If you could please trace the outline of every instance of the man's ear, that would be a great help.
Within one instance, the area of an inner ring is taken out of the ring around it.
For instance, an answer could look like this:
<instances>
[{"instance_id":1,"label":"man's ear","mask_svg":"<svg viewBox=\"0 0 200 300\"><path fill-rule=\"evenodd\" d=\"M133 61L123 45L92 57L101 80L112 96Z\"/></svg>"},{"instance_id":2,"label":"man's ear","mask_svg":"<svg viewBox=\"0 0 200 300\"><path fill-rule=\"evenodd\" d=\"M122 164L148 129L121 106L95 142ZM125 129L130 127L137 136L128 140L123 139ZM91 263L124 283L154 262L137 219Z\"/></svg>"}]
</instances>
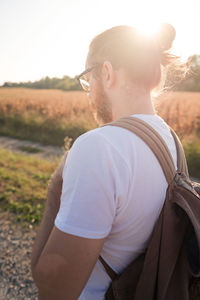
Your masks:
<instances>
[{"instance_id":1,"label":"man's ear","mask_svg":"<svg viewBox=\"0 0 200 300\"><path fill-rule=\"evenodd\" d=\"M103 63L102 72L104 83L106 88L110 89L113 85L115 82L116 78L116 74L114 69L112 65L109 61L106 61Z\"/></svg>"}]
</instances>

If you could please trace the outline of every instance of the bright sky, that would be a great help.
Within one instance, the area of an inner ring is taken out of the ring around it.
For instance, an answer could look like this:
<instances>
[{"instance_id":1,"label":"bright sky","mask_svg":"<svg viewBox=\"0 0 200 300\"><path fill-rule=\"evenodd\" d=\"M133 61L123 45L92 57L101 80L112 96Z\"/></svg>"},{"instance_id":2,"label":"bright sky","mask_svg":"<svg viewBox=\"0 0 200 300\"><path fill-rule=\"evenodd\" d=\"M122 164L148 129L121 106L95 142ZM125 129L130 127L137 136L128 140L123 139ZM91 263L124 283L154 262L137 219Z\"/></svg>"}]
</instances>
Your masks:
<instances>
[{"instance_id":1,"label":"bright sky","mask_svg":"<svg viewBox=\"0 0 200 300\"><path fill-rule=\"evenodd\" d=\"M63 77L65 75L74 76L80 73L84 68L85 60L90 40L97 34L102 31L116 25L130 25L142 28L150 28L154 25L160 22L166 22L170 23L175 27L177 34L174 44L175 53L180 55L184 58L194 54L200 54L200 40L199 36L200 26L200 0L153 0L82 0L0 0L0 84L6 81L30 81L38 80L48 75L49 76Z\"/></svg>"}]
</instances>

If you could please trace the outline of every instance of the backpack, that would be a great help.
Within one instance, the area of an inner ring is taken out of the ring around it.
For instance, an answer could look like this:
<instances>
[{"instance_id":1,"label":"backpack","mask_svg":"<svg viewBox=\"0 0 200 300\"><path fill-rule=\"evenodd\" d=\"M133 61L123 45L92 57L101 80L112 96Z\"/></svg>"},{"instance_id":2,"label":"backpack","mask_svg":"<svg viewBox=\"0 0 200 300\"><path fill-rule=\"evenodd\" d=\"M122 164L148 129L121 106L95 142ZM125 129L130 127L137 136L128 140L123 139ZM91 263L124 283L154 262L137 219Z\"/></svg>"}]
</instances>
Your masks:
<instances>
[{"instance_id":1,"label":"backpack","mask_svg":"<svg viewBox=\"0 0 200 300\"><path fill-rule=\"evenodd\" d=\"M150 148L158 159L166 178L168 185L164 204L158 219L155 224L153 232L148 245L147 250L127 266L120 275L116 273L100 255L99 259L111 280L111 282L105 294L105 300L200 300L200 184L190 180L189 178L186 160L182 146L175 132L170 129L175 141L177 152L178 168L176 171L171 154L165 142L155 129L140 119L128 116L104 125L118 126L130 130L143 140Z\"/></svg>"}]
</instances>

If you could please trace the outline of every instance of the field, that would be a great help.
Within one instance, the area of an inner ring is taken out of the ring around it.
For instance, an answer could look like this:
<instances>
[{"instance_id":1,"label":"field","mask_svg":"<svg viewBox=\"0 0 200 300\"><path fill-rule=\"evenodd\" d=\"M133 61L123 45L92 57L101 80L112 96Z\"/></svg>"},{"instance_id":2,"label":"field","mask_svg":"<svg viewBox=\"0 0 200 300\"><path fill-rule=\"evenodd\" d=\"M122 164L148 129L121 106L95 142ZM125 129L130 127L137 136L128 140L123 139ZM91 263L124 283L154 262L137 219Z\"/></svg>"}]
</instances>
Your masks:
<instances>
[{"instance_id":1,"label":"field","mask_svg":"<svg viewBox=\"0 0 200 300\"><path fill-rule=\"evenodd\" d=\"M20 221L25 224L29 224L33 225L38 223L41 219L47 192L47 186L52 174L59 162L59 158L54 161L49 161L16 153L0 148L0 209L15 213L17 221Z\"/></svg>"},{"instance_id":2,"label":"field","mask_svg":"<svg viewBox=\"0 0 200 300\"><path fill-rule=\"evenodd\" d=\"M19 89L12 89L0 88L0 134L9 136L13 136L24 139L29 139L39 141L48 144L59 145L63 145L65 135L71 137L73 140L82 133L92 128L98 127L90 111L87 98L85 94L81 92L65 92L57 90L34 90L18 88ZM164 93L155 100L155 106L158 113L179 135L182 140L191 136L200 136L200 93L184 92L172 92L170 93Z\"/></svg>"},{"instance_id":3,"label":"field","mask_svg":"<svg viewBox=\"0 0 200 300\"><path fill-rule=\"evenodd\" d=\"M155 104L158 114L177 132L181 140L185 139L186 141L190 137L194 138L194 136L200 139L200 93L186 92L171 92L169 93L163 94L155 100Z\"/></svg>"},{"instance_id":4,"label":"field","mask_svg":"<svg viewBox=\"0 0 200 300\"><path fill-rule=\"evenodd\" d=\"M85 94L80 92L65 92L57 90L44 90L18 89L12 89L0 88L0 135L8 136L40 142L46 144L61 146L64 144L64 139L67 135L74 140L81 134L88 130L97 126L95 121L89 110L88 102Z\"/></svg>"},{"instance_id":5,"label":"field","mask_svg":"<svg viewBox=\"0 0 200 300\"><path fill-rule=\"evenodd\" d=\"M57 90L44 90L12 89L0 88L0 135L15 137L59 146L63 146L65 140L73 142L79 135L88 130L97 127L97 125L90 111L87 98L85 94L81 92L64 92ZM51 162L14 153L6 150L0 149L0 200L1 208L16 213L18 220L24 221L35 225L41 218L45 201L48 182L59 160ZM177 132L183 143L189 168L190 175L200 179L200 93L174 92L160 95L155 101L156 112Z\"/></svg>"}]
</instances>

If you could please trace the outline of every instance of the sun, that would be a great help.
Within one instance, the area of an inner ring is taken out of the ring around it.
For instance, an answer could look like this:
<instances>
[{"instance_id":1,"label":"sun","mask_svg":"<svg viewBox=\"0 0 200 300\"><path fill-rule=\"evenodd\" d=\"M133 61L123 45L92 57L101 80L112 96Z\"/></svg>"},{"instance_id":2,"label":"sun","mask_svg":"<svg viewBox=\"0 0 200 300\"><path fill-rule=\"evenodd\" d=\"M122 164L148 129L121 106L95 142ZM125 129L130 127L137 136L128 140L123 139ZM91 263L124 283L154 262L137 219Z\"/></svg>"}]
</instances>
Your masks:
<instances>
[{"instance_id":1,"label":"sun","mask_svg":"<svg viewBox=\"0 0 200 300\"><path fill-rule=\"evenodd\" d=\"M146 23L139 22L134 26L142 35L147 36L153 36L157 34L160 28L161 24L161 23L156 22Z\"/></svg>"}]
</instances>

